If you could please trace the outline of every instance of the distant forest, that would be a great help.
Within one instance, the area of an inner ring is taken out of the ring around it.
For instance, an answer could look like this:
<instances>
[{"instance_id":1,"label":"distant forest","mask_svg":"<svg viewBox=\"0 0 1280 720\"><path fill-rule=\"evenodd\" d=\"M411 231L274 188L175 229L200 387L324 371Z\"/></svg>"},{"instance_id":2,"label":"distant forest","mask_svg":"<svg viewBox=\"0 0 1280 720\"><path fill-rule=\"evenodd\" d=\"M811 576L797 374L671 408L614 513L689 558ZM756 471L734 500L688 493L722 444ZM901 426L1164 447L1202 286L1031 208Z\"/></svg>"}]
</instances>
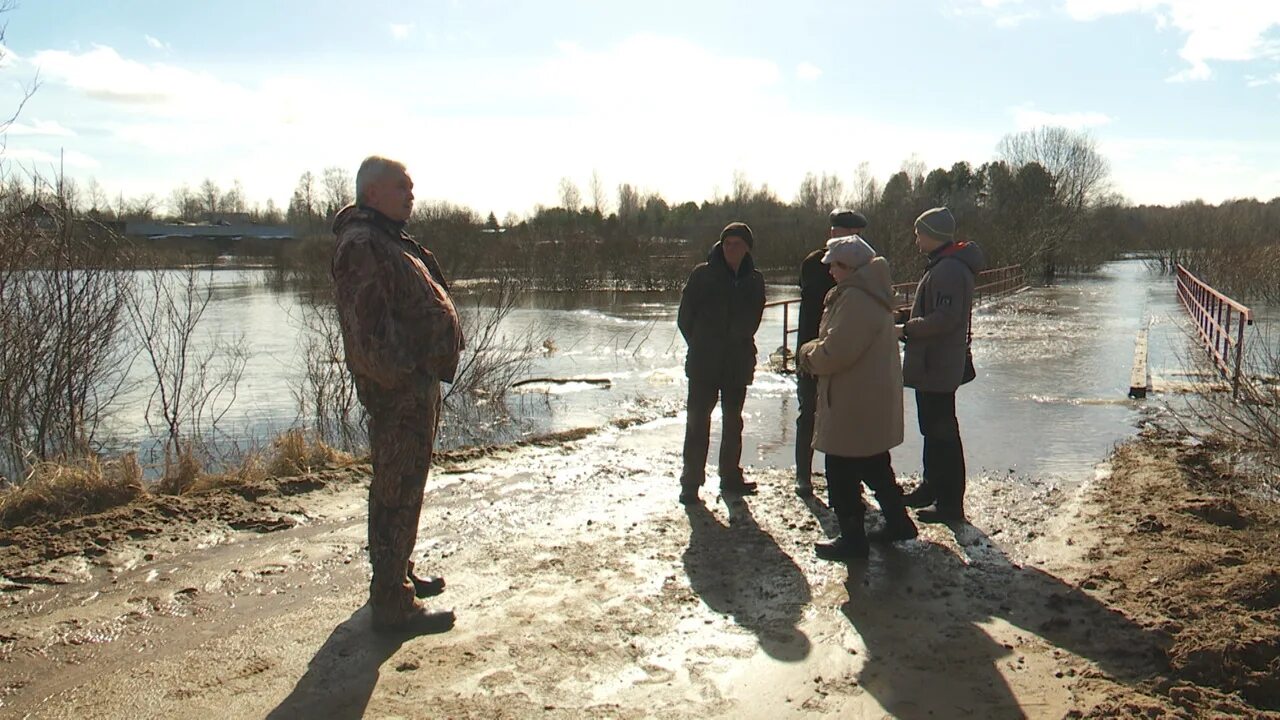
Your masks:
<instances>
[{"instance_id":1,"label":"distant forest","mask_svg":"<svg viewBox=\"0 0 1280 720\"><path fill-rule=\"evenodd\" d=\"M923 264L913 246L912 220L925 208L948 205L958 218L960 238L980 242L992 267L1021 263L1035 280L1050 281L1063 274L1086 272L1125 253L1137 253L1167 267L1180 261L1220 287L1248 298L1276 299L1280 290L1280 200L1235 199L1213 206L1197 200L1173 206L1133 206L1113 190L1108 163L1089 134L1051 126L1005 136L997 147L997 158L976 167L965 161L931 170L914 159L881 184L863 163L848 180L829 174L807 175L790 201L738 171L728 192L709 201L676 203L625 183L608 192L595 175L585 193L567 178L559 182L559 205L535 208L528 216L499 218L448 202L419 202L408 229L436 253L452 278L514 276L544 289L637 288L678 288L692 264L703 258L726 223L740 219L751 225L757 238L754 255L773 283L791 283L801 257L825 241L828 211L839 206L860 210L871 220L865 238L890 261L898 282L917 277ZM208 179L196 188L179 187L162 203L154 195L110 201L92 181L84 191L60 182L57 192L65 207L88 216L120 220L164 218L193 220L209 213L246 213L257 222L290 224L301 239L274 258L281 272L296 280L325 282L331 215L354 197L352 173L331 166L320 173L303 172L287 208L248 205L238 182L226 191ZM4 201L9 207L28 201L42 189L11 182Z\"/></svg>"}]
</instances>

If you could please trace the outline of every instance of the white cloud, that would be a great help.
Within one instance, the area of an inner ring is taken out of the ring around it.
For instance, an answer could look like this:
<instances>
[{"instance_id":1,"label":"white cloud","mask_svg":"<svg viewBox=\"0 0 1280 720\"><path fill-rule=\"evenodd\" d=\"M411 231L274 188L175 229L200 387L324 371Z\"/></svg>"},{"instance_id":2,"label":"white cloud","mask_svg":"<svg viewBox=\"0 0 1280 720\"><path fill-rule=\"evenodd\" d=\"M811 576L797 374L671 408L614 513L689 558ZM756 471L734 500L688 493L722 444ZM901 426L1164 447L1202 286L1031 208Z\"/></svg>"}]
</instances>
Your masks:
<instances>
[{"instance_id":1,"label":"white cloud","mask_svg":"<svg viewBox=\"0 0 1280 720\"><path fill-rule=\"evenodd\" d=\"M975 0L962 0L961 4L952 6L950 12L958 16L984 15L993 18L997 26L1003 28L1015 28L1028 20L1039 17L1039 11L1027 7L1025 0Z\"/></svg>"},{"instance_id":2,"label":"white cloud","mask_svg":"<svg viewBox=\"0 0 1280 720\"><path fill-rule=\"evenodd\" d=\"M1258 87L1273 84L1280 84L1280 72L1269 77L1246 76L1246 82L1248 87Z\"/></svg>"},{"instance_id":3,"label":"white cloud","mask_svg":"<svg viewBox=\"0 0 1280 720\"><path fill-rule=\"evenodd\" d=\"M1055 113L1037 110L1029 106L1020 106L1012 109L1015 125L1019 131L1046 126L1055 126L1078 130L1102 126L1112 122L1112 118L1103 113L1097 112L1078 112Z\"/></svg>"},{"instance_id":4,"label":"white cloud","mask_svg":"<svg viewBox=\"0 0 1280 720\"><path fill-rule=\"evenodd\" d=\"M415 23L391 23L389 27L390 34L394 39L401 40L408 38L412 33L415 28Z\"/></svg>"},{"instance_id":5,"label":"white cloud","mask_svg":"<svg viewBox=\"0 0 1280 720\"><path fill-rule=\"evenodd\" d=\"M43 79L61 83L94 98L117 103L159 105L185 100L203 99L205 103L219 103L226 107L233 98L227 96L238 94L235 86L219 81L212 76L161 63L148 64L124 58L111 47L96 45L90 50L79 54L65 51L41 51L32 56L32 63L38 67Z\"/></svg>"},{"instance_id":6,"label":"white cloud","mask_svg":"<svg viewBox=\"0 0 1280 720\"><path fill-rule=\"evenodd\" d=\"M146 43L154 49L165 51L168 51L170 48L168 44L148 34L144 35Z\"/></svg>"},{"instance_id":7,"label":"white cloud","mask_svg":"<svg viewBox=\"0 0 1280 720\"><path fill-rule=\"evenodd\" d=\"M7 148L0 155L4 160L43 166L64 166L69 169L88 170L99 168L101 164L94 158L79 151L67 150L59 155L32 148Z\"/></svg>"},{"instance_id":8,"label":"white cloud","mask_svg":"<svg viewBox=\"0 0 1280 720\"><path fill-rule=\"evenodd\" d=\"M996 16L996 26L1008 29L1017 27L1026 21L1037 17L1037 14L1033 12L1018 13Z\"/></svg>"},{"instance_id":9,"label":"white cloud","mask_svg":"<svg viewBox=\"0 0 1280 720\"><path fill-rule=\"evenodd\" d=\"M1187 37L1178 54L1188 63L1188 67L1170 77L1170 81L1204 80L1211 76L1210 61L1241 61L1280 56L1280 49L1275 42L1267 39L1271 29L1280 24L1280 4L1272 0L1065 0L1065 9L1069 16L1079 21L1089 21L1110 15L1133 13L1146 13L1155 15L1158 28L1172 27Z\"/></svg>"},{"instance_id":10,"label":"white cloud","mask_svg":"<svg viewBox=\"0 0 1280 720\"><path fill-rule=\"evenodd\" d=\"M661 113L722 109L730 98L740 105L764 98L781 80L781 72L775 63L754 58L716 55L684 39L650 35L636 35L604 51L587 51L574 44L564 43L559 46L559 56L534 67L526 91L540 97L567 97L580 104L628 112Z\"/></svg>"},{"instance_id":11,"label":"white cloud","mask_svg":"<svg viewBox=\"0 0 1280 720\"><path fill-rule=\"evenodd\" d=\"M55 121L32 120L30 124L15 122L9 125L5 131L8 135L37 136L51 136L70 137L75 136L74 132Z\"/></svg>"},{"instance_id":12,"label":"white cloud","mask_svg":"<svg viewBox=\"0 0 1280 720\"><path fill-rule=\"evenodd\" d=\"M1255 197L1264 201L1280 196L1280 173L1274 169L1280 165L1280 142L1251 142L1227 140L1213 140L1136 138L1104 139L1099 140L1099 149L1111 162L1115 183L1133 203L1170 204L1197 199L1215 204L1232 198Z\"/></svg>"},{"instance_id":13,"label":"white cloud","mask_svg":"<svg viewBox=\"0 0 1280 720\"><path fill-rule=\"evenodd\" d=\"M817 80L822 74L822 69L808 62L801 62L796 69L796 77L802 81L811 82Z\"/></svg>"}]
</instances>

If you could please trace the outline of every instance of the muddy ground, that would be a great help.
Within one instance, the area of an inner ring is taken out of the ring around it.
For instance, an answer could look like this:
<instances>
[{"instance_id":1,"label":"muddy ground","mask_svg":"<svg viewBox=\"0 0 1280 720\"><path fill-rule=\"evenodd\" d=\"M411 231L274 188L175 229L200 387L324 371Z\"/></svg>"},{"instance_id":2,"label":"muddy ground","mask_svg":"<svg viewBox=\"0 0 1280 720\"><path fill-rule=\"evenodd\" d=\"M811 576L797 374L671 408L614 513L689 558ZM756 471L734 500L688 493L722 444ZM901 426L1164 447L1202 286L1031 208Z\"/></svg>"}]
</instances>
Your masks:
<instances>
[{"instance_id":1,"label":"muddy ground","mask_svg":"<svg viewBox=\"0 0 1280 720\"><path fill-rule=\"evenodd\" d=\"M1212 450L1165 435L1144 437L1119 449L1092 481L1062 484L1012 477L979 479L970 489L972 526L926 526L920 539L873 551L869 562L848 567L816 561L810 543L835 529L826 507L794 497L786 471L755 470L761 494L729 502L704 488L705 506L684 508L675 502L680 419L667 418L566 440L560 444L454 457L432 472L416 556L421 567L448 577L444 603L456 608L459 624L449 633L413 638L379 637L367 629L364 513L368 466L357 465L200 497L160 498L63 524L0 534L0 714L6 717L734 717L828 716L845 718L1280 717L1277 555L1280 519L1276 503L1216 477Z\"/></svg>"}]
</instances>

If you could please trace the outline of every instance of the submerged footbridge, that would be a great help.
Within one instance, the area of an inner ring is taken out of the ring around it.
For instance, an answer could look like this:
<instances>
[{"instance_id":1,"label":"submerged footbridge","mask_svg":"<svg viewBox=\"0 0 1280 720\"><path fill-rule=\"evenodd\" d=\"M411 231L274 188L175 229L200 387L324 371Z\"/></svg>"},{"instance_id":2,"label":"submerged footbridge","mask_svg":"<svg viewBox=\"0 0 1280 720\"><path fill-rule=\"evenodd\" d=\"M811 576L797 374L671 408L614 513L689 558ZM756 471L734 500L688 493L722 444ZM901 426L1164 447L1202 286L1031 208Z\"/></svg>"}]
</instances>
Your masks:
<instances>
[{"instance_id":1,"label":"submerged footbridge","mask_svg":"<svg viewBox=\"0 0 1280 720\"><path fill-rule=\"evenodd\" d=\"M1019 265L1010 265L981 272L975 277L975 307L1017 293L1029 287L1023 267ZM799 297L765 303L765 309L781 307L783 320L781 344L770 356L771 363L777 371L787 374L794 373L794 351L791 336L798 333L798 322L793 321L793 312L798 313ZM918 283L899 283L892 286L895 294L897 322L905 322L915 298Z\"/></svg>"}]
</instances>

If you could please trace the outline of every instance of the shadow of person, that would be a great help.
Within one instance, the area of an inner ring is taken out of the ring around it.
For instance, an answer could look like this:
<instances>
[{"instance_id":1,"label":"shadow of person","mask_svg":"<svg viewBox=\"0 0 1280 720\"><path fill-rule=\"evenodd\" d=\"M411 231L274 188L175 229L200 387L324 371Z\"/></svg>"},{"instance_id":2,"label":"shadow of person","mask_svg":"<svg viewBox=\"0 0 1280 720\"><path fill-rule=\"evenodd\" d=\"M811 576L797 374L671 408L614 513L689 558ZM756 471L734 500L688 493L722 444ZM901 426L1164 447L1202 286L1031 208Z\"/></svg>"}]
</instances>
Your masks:
<instances>
[{"instance_id":1,"label":"shadow of person","mask_svg":"<svg viewBox=\"0 0 1280 720\"><path fill-rule=\"evenodd\" d=\"M786 662L798 662L808 657L811 647L809 639L797 626L811 597L808 581L798 566L781 549L770 535L759 527L744 499L728 497L729 525L725 525L702 504L685 506L691 531L689 544L683 555L683 563L693 591L714 611L734 617L733 622L755 634L762 650L771 657Z\"/></svg>"},{"instance_id":2,"label":"shadow of person","mask_svg":"<svg viewBox=\"0 0 1280 720\"><path fill-rule=\"evenodd\" d=\"M800 498L805 506L818 523L823 533L829 538L834 538L840 534L838 522L834 513L829 506L817 497L816 493Z\"/></svg>"},{"instance_id":3,"label":"shadow of person","mask_svg":"<svg viewBox=\"0 0 1280 720\"><path fill-rule=\"evenodd\" d=\"M298 718L362 718L379 677L380 668L406 641L414 637L413 633L380 633L372 630L367 603L336 627L308 664L308 669L288 696L267 716L271 720L282 720Z\"/></svg>"},{"instance_id":4,"label":"shadow of person","mask_svg":"<svg viewBox=\"0 0 1280 720\"><path fill-rule=\"evenodd\" d=\"M1026 670L1026 656L1016 656L1010 647L993 638L985 626L1003 621L1038 636L1050 644L1091 661L1116 680L1134 682L1162 671L1164 637L1142 628L1123 615L1045 571L1015 565L974 526L966 526L964 559L942 546L922 542L873 552L870 563L850 566L846 588L849 600L840 608L865 643L866 655L857 683L895 717L908 719L950 717L1018 718L1039 716L1033 691L1020 700L1006 679Z\"/></svg>"}]
</instances>

